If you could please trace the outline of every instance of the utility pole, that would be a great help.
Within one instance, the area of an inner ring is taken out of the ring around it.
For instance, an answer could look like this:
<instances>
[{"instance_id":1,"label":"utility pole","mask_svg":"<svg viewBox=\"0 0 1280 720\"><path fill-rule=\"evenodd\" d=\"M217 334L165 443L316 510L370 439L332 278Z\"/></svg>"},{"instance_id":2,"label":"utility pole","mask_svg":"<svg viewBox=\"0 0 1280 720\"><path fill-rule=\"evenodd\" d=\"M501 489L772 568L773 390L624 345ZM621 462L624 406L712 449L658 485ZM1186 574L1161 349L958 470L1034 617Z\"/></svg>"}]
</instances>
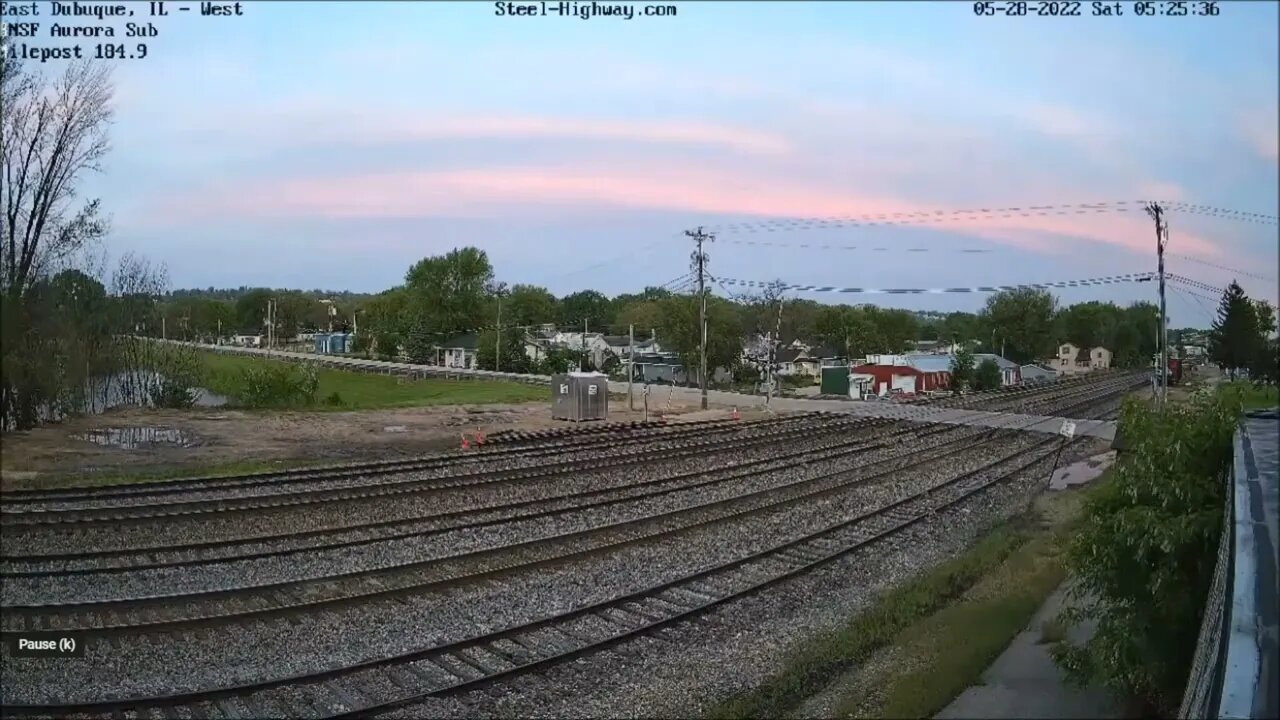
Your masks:
<instances>
[{"instance_id":1,"label":"utility pole","mask_svg":"<svg viewBox=\"0 0 1280 720\"><path fill-rule=\"evenodd\" d=\"M1164 209L1157 203L1152 202L1146 208L1147 213L1154 221L1156 230L1159 288L1160 323L1159 336L1160 361L1159 375L1161 382L1160 402L1162 406L1167 403L1168 375L1167 325L1166 312L1164 257L1164 250L1167 243L1168 234L1167 221L1163 220Z\"/></svg>"},{"instance_id":2,"label":"utility pole","mask_svg":"<svg viewBox=\"0 0 1280 720\"><path fill-rule=\"evenodd\" d=\"M781 282L779 281L778 311L776 319L775 334L767 334L767 340L769 349L766 403L766 409L770 404L773 392L774 374L774 367L776 363L776 350L781 338L781 324L784 301L781 288Z\"/></svg>"},{"instance_id":3,"label":"utility pole","mask_svg":"<svg viewBox=\"0 0 1280 720\"><path fill-rule=\"evenodd\" d=\"M685 231L685 235L693 239L696 244L696 251L691 255L698 277L698 289L700 305L699 311L701 334L701 341L699 346L700 356L700 366L699 381L701 393L701 408L706 410L708 406L707 389L707 364L706 355L707 335L705 269L709 258L703 251L704 242L714 241L714 236L703 232L702 226L693 231Z\"/></svg>"},{"instance_id":4,"label":"utility pole","mask_svg":"<svg viewBox=\"0 0 1280 720\"><path fill-rule=\"evenodd\" d=\"M628 363L627 361L628 373L628 396L629 410L634 411L633 381L635 364L634 353L634 326L632 323L629 328Z\"/></svg>"},{"instance_id":5,"label":"utility pole","mask_svg":"<svg viewBox=\"0 0 1280 720\"><path fill-rule=\"evenodd\" d=\"M501 318L501 291L497 296L497 325L495 345L495 371L500 371L501 331L502 333Z\"/></svg>"},{"instance_id":6,"label":"utility pole","mask_svg":"<svg viewBox=\"0 0 1280 720\"><path fill-rule=\"evenodd\" d=\"M162 315L162 340L167 340L167 317Z\"/></svg>"},{"instance_id":7,"label":"utility pole","mask_svg":"<svg viewBox=\"0 0 1280 720\"><path fill-rule=\"evenodd\" d=\"M581 372L585 370L586 356L586 337L588 330L589 319L584 318L583 333L581 339L581 356L579 366L579 371Z\"/></svg>"}]
</instances>

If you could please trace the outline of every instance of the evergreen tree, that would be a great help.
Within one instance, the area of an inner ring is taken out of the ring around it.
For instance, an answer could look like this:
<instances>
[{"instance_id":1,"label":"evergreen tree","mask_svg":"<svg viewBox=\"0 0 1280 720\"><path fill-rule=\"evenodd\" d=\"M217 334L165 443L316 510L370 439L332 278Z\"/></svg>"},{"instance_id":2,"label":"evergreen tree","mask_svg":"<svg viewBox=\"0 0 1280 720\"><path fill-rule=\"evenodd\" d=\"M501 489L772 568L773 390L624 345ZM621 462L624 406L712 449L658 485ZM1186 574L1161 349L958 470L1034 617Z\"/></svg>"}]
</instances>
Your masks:
<instances>
[{"instance_id":1,"label":"evergreen tree","mask_svg":"<svg viewBox=\"0 0 1280 720\"><path fill-rule=\"evenodd\" d=\"M1234 280L1223 294L1216 319L1210 332L1210 357L1234 379L1236 370L1248 366L1256 357L1258 333L1254 305Z\"/></svg>"}]
</instances>

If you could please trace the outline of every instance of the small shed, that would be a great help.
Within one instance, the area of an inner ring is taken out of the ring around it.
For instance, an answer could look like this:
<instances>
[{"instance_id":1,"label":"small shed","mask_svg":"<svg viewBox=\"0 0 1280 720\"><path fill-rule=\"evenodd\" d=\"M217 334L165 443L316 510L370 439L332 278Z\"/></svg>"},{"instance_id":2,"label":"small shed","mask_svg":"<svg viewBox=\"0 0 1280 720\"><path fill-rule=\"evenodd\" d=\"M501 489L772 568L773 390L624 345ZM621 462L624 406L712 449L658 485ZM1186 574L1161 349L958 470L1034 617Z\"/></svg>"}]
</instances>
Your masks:
<instances>
[{"instance_id":1,"label":"small shed","mask_svg":"<svg viewBox=\"0 0 1280 720\"><path fill-rule=\"evenodd\" d=\"M830 366L821 368L820 392L825 395L838 395L848 397L850 393L850 369L846 366Z\"/></svg>"},{"instance_id":2,"label":"small shed","mask_svg":"<svg viewBox=\"0 0 1280 720\"><path fill-rule=\"evenodd\" d=\"M552 377L552 418L573 421L606 420L608 407L608 376L602 373L586 372L572 372Z\"/></svg>"}]
</instances>

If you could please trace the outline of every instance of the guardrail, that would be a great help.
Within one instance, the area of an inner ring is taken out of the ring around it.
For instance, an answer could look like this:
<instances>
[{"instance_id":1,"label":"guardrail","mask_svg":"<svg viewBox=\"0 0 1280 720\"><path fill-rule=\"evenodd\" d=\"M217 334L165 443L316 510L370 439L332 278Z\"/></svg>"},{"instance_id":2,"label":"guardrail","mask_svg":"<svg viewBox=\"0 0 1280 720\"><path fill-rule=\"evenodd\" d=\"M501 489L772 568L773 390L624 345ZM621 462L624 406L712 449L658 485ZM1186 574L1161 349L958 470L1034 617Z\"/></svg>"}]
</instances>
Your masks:
<instances>
[{"instance_id":1,"label":"guardrail","mask_svg":"<svg viewBox=\"0 0 1280 720\"><path fill-rule=\"evenodd\" d=\"M1224 506L1224 520L1216 568L1208 597L1193 665L1179 713L1179 718L1280 718L1280 611L1276 610L1280 599L1278 555L1280 537L1278 471L1280 463L1280 410L1247 414L1234 437L1234 460L1229 479L1230 494Z\"/></svg>"}]
</instances>

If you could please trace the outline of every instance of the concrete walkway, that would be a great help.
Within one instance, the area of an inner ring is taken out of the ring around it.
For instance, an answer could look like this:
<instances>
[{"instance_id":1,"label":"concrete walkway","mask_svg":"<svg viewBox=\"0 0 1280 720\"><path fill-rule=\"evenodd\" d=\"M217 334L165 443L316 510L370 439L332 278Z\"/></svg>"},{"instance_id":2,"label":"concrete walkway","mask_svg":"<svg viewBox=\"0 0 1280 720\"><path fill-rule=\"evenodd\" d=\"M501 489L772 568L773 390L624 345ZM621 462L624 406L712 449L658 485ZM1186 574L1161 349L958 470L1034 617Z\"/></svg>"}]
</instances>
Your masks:
<instances>
[{"instance_id":1,"label":"concrete walkway","mask_svg":"<svg viewBox=\"0 0 1280 720\"><path fill-rule=\"evenodd\" d=\"M1069 683L1050 655L1051 645L1040 643L1043 624L1058 614L1067 603L1065 586L1057 589L1039 610L1025 630L1019 634L982 676L982 684L968 688L935 717L942 719L973 718L1013 719L1018 718L1096 720L1122 717L1119 706L1106 691L1095 688L1078 689ZM1092 622L1069 629L1068 640L1078 645L1088 640L1096 628Z\"/></svg>"}]
</instances>

